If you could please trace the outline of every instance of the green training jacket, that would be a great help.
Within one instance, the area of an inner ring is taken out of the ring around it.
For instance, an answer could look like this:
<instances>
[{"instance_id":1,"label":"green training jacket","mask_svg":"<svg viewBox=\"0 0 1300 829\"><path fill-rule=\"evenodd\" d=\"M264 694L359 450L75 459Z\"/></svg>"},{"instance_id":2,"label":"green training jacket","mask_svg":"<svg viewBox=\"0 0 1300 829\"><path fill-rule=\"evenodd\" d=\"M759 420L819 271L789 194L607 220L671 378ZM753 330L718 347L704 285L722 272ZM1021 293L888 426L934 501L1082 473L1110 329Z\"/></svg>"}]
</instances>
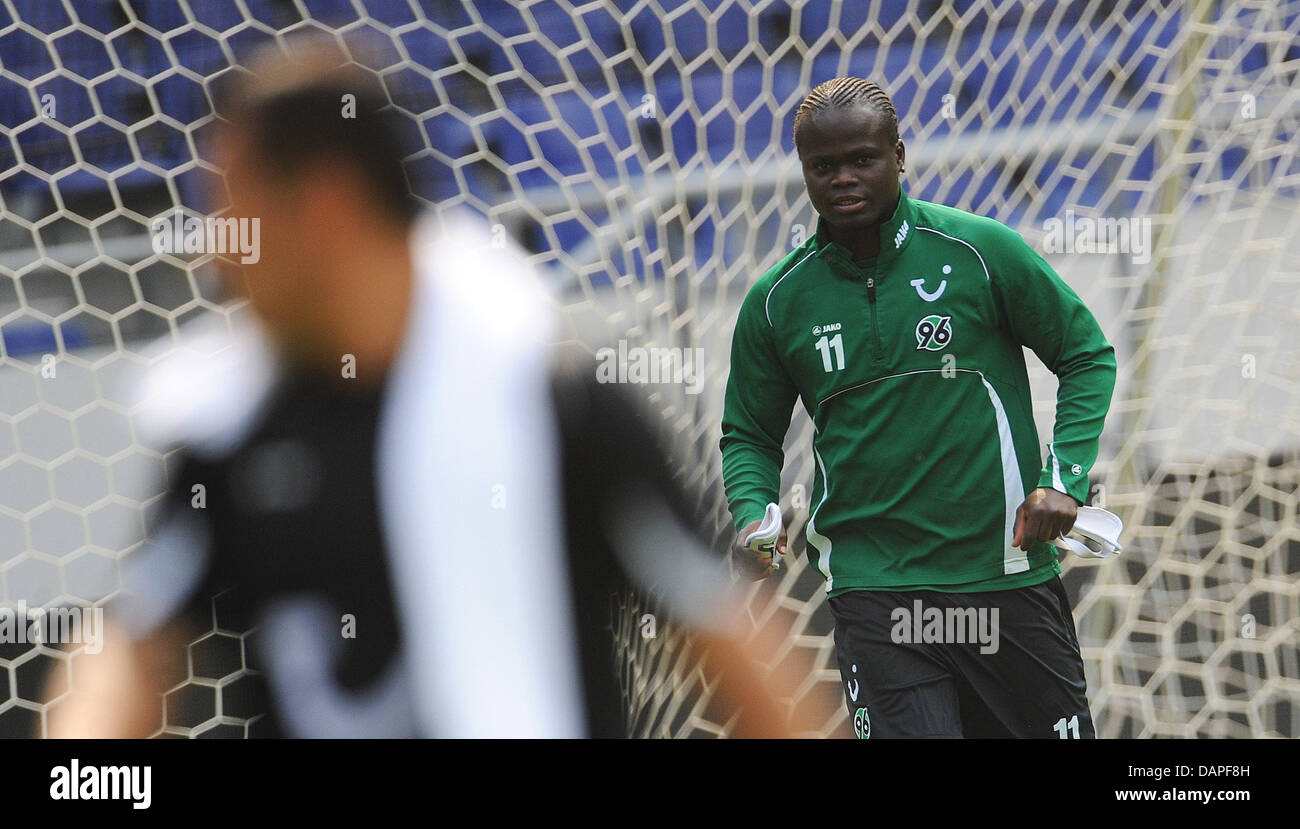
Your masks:
<instances>
[{"instance_id":1,"label":"green training jacket","mask_svg":"<svg viewBox=\"0 0 1300 829\"><path fill-rule=\"evenodd\" d=\"M761 277L744 299L734 333L720 444L726 492L737 530L762 517L766 503L778 501L784 440L797 397L814 422L815 477L806 532L810 562L826 579L831 596L855 589L937 589L958 592L999 590L1036 584L1060 572L1054 547L1042 541L1025 553L1011 545L1016 510L1034 487L1051 487L1084 502L1116 376L1114 351L1083 301L1017 233L997 221L909 197L903 192L892 218L881 226L881 252L875 260L855 263L847 249L827 239L823 228ZM1054 441L1040 454L1022 345L1030 348L1059 379Z\"/></svg>"}]
</instances>

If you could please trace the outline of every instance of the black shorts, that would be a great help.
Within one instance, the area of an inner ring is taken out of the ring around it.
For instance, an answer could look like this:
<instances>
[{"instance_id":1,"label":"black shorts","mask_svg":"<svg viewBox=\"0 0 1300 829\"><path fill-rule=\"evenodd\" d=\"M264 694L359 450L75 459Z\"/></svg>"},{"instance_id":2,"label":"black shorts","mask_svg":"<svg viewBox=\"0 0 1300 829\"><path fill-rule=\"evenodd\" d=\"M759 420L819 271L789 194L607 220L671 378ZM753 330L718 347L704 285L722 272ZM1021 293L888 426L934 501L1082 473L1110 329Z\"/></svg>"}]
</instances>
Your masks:
<instances>
[{"instance_id":1,"label":"black shorts","mask_svg":"<svg viewBox=\"0 0 1300 829\"><path fill-rule=\"evenodd\" d=\"M829 599L835 622L836 654L855 733L862 738L1093 738L1095 734L1087 702L1084 671L1071 609L1059 576L1035 586L983 593L945 593L928 590L896 592L856 590Z\"/></svg>"}]
</instances>

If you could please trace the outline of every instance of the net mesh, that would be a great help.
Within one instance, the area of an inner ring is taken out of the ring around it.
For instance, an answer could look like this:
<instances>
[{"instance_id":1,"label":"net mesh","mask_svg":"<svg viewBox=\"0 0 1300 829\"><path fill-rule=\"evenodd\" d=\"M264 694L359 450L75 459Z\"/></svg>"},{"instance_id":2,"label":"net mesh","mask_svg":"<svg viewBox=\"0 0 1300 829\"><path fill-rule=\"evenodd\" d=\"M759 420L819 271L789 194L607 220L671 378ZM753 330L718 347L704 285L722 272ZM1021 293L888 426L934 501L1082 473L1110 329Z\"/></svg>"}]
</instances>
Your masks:
<instances>
[{"instance_id":1,"label":"net mesh","mask_svg":"<svg viewBox=\"0 0 1300 829\"><path fill-rule=\"evenodd\" d=\"M182 345L188 319L232 315L207 262L156 255L149 245L149 221L179 207L200 211L214 169L204 160L212 80L248 48L305 27L368 44L364 56L423 149L406 161L413 191L433 206L474 208L524 245L559 297L567 339L587 347L701 348L700 383L648 385L688 486L718 492L717 441L731 330L741 297L762 271L812 232L814 218L792 157L791 114L814 84L842 73L877 79L893 96L908 149L908 193L994 217L1021 231L1092 307L1118 351L1120 378L1094 478L1094 500L1121 514L1128 529L1124 556L1102 564L1063 563L1078 622L1094 717L1101 736L1300 736L1298 441L1300 430L1300 362L1290 336L1300 321L1296 133L1300 104L1300 1L1286 0L1044 3L965 0L842 3L825 0L363 2L359 0L0 0L0 469L0 600L34 606L101 604L118 586L120 560L139 544L159 495L168 455L139 443L123 379L147 363L152 340ZM636 734L725 736L730 724L714 710L709 676L679 633L641 636L636 607L622 606L615 624ZM794 670L789 705L806 705L837 686L823 585L802 559L752 592L753 618L785 639L771 664ZM240 631L223 629L217 605L211 631L194 643L159 732L187 736L244 735L254 723ZM41 734L46 724L41 684L68 675L68 654L42 646L0 643L0 734ZM1151 231L1146 251L1053 250L1052 221L1120 220ZM784 500L806 510L812 475L809 423L800 413L787 440ZM1050 436L1055 382L1031 357L1036 419ZM842 707L827 707L816 733L847 734ZM726 508L713 494L705 505L725 537Z\"/></svg>"}]
</instances>

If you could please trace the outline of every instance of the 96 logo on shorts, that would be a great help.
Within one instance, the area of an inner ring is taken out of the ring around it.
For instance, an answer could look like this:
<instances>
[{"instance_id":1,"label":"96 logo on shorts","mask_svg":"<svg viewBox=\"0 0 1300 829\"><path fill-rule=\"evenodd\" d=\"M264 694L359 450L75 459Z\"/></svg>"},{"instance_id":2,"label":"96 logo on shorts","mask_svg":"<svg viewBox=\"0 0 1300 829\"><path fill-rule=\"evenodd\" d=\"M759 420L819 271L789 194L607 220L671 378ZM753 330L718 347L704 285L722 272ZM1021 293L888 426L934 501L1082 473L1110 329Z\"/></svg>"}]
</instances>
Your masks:
<instances>
[{"instance_id":1,"label":"96 logo on shorts","mask_svg":"<svg viewBox=\"0 0 1300 829\"><path fill-rule=\"evenodd\" d=\"M853 724L855 734L858 739L869 739L871 728L867 707L861 707L855 712Z\"/></svg>"},{"instance_id":2,"label":"96 logo on shorts","mask_svg":"<svg viewBox=\"0 0 1300 829\"><path fill-rule=\"evenodd\" d=\"M951 316L945 315L927 315L918 322L915 331L918 350L940 351L946 347L952 339Z\"/></svg>"}]
</instances>

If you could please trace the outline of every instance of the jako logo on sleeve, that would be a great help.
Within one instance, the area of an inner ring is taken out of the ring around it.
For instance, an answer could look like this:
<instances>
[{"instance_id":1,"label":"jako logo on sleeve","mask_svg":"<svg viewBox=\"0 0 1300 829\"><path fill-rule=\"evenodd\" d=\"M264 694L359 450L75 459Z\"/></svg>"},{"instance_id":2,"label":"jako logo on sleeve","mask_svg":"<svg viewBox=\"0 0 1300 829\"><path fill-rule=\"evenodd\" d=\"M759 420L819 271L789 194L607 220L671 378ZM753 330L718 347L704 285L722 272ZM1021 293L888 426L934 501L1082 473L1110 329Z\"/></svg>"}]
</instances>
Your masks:
<instances>
[{"instance_id":1,"label":"jako logo on sleeve","mask_svg":"<svg viewBox=\"0 0 1300 829\"><path fill-rule=\"evenodd\" d=\"M133 809L148 809L151 804L151 766L81 766L79 761L73 758L68 766L55 766L51 771L50 797L54 800L131 800Z\"/></svg>"}]
</instances>

